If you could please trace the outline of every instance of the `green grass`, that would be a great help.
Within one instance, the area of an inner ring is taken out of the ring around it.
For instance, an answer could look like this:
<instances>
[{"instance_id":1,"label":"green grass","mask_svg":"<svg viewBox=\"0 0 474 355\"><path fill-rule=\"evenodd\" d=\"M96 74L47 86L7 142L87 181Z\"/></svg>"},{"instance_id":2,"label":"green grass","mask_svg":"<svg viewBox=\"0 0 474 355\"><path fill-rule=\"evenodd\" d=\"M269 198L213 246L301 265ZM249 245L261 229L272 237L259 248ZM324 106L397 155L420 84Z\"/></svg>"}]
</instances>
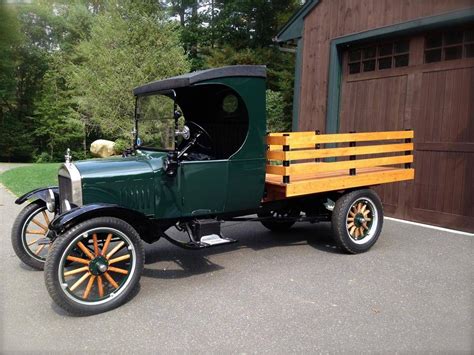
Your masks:
<instances>
[{"instance_id":1,"label":"green grass","mask_svg":"<svg viewBox=\"0 0 474 355\"><path fill-rule=\"evenodd\" d=\"M20 167L9 170L0 175L0 182L12 192L16 195L19 196L36 188L57 185L57 175L60 164L58 163L50 163L48 164L36 164L29 166Z\"/></svg>"}]
</instances>

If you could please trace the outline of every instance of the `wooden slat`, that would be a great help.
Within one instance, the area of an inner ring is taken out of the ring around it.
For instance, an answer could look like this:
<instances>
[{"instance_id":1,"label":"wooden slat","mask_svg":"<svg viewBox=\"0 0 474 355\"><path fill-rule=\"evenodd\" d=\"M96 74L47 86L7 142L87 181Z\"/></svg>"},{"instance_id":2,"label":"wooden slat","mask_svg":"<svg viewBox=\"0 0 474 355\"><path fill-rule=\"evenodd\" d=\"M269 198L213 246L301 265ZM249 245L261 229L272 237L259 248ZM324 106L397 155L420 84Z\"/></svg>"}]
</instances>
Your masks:
<instances>
[{"instance_id":1,"label":"wooden slat","mask_svg":"<svg viewBox=\"0 0 474 355\"><path fill-rule=\"evenodd\" d=\"M267 137L267 144L272 145L289 145L290 149L303 148L313 148L315 144L339 143L376 141L414 138L414 131L387 131L385 132L350 133L338 134L329 134L317 135L312 132L307 132L310 134L294 136L275 136Z\"/></svg>"},{"instance_id":2,"label":"wooden slat","mask_svg":"<svg viewBox=\"0 0 474 355\"><path fill-rule=\"evenodd\" d=\"M413 143L401 143L399 144L376 145L370 146L348 147L311 150L289 151L267 151L267 160L297 160L321 158L357 155L374 154L405 151L413 151Z\"/></svg>"},{"instance_id":3,"label":"wooden slat","mask_svg":"<svg viewBox=\"0 0 474 355\"><path fill-rule=\"evenodd\" d=\"M391 170L355 175L349 175L338 177L334 177L312 180L307 180L295 182L287 185L286 190L286 196L289 197L309 194L330 191L340 190L344 189L364 186L368 186L399 181L410 180L414 178L414 169L395 169Z\"/></svg>"},{"instance_id":4,"label":"wooden slat","mask_svg":"<svg viewBox=\"0 0 474 355\"><path fill-rule=\"evenodd\" d=\"M315 133L315 131L300 131L298 132L280 132L270 133L266 136L270 137L283 136L283 135L296 136L314 135Z\"/></svg>"},{"instance_id":5,"label":"wooden slat","mask_svg":"<svg viewBox=\"0 0 474 355\"><path fill-rule=\"evenodd\" d=\"M289 175L290 177L296 174L303 174L334 171L345 169L358 168L364 168L409 163L413 163L413 155L406 155L402 156L388 157L379 158L375 158L334 162L303 163L290 165L288 168L281 165L267 165L266 172L269 174L282 175Z\"/></svg>"}]
</instances>

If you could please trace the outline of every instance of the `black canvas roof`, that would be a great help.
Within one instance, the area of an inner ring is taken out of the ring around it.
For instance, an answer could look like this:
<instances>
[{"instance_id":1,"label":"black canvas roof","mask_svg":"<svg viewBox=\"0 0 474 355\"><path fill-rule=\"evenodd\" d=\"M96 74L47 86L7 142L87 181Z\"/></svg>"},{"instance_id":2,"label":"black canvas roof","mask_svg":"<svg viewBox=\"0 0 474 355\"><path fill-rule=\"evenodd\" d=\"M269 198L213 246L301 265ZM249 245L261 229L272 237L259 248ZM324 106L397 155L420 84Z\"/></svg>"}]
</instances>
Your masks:
<instances>
[{"instance_id":1,"label":"black canvas roof","mask_svg":"<svg viewBox=\"0 0 474 355\"><path fill-rule=\"evenodd\" d=\"M153 82L137 87L133 91L134 95L140 95L154 92L163 91L189 86L200 82L218 78L233 77L255 77L266 78L266 66L262 65L236 65L234 66L229 66L193 72L182 75Z\"/></svg>"}]
</instances>

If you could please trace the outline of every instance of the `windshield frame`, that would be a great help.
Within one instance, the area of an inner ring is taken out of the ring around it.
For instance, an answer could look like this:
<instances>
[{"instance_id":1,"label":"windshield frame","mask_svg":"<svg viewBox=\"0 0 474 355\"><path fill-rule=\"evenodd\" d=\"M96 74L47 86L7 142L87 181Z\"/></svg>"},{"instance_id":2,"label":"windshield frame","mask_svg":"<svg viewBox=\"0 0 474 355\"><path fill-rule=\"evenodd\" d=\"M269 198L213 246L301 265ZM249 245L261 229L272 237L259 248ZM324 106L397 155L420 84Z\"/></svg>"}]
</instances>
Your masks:
<instances>
[{"instance_id":1,"label":"windshield frame","mask_svg":"<svg viewBox=\"0 0 474 355\"><path fill-rule=\"evenodd\" d=\"M139 131L139 124L140 118L138 106L139 104L139 100L141 97L152 96L156 96L160 95L169 97L169 98L173 99L173 109L174 129L175 133L178 129L178 118L176 114L175 114L178 109L177 98L176 90L172 89L172 90L159 91L135 96L135 101L134 120L135 122L133 134L134 134L133 141L135 151L136 149L163 152L172 152L177 151L178 142L176 134L174 134L174 149L167 149L154 147L150 146L138 145Z\"/></svg>"}]
</instances>

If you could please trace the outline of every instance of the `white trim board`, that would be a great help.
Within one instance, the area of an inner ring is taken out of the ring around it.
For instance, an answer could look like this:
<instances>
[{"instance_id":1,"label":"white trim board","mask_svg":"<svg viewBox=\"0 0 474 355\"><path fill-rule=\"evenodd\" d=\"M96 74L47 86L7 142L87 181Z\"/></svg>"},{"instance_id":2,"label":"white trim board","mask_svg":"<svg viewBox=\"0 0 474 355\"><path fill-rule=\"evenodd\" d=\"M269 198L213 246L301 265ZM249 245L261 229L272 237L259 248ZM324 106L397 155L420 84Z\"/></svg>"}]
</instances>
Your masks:
<instances>
[{"instance_id":1,"label":"white trim board","mask_svg":"<svg viewBox=\"0 0 474 355\"><path fill-rule=\"evenodd\" d=\"M466 232L450 229L431 225L420 223L404 220L399 219L390 217L384 217L384 219L407 224L418 226L426 228L438 230L453 233L463 235L474 237L474 234Z\"/></svg>"}]
</instances>

